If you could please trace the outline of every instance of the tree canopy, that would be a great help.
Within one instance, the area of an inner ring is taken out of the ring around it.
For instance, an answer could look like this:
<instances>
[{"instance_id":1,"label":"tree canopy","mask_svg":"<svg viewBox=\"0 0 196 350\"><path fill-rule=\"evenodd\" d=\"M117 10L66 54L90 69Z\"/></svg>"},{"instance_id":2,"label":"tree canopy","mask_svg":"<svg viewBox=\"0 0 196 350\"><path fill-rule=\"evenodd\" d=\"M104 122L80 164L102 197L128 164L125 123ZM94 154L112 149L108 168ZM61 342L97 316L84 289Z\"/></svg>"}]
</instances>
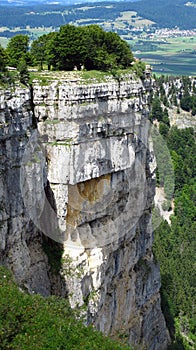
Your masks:
<instances>
[{"instance_id":1,"label":"tree canopy","mask_svg":"<svg viewBox=\"0 0 196 350\"><path fill-rule=\"evenodd\" d=\"M40 38L33 42L31 49L31 55L36 62L40 61L40 66L42 66L44 60L48 65L52 65L53 69L58 70L73 70L76 66L78 70L83 66L88 70L94 69L101 70L106 70L117 67L122 68L126 68L130 66L133 61L133 55L128 44L115 33L111 32L105 32L102 28L97 25L93 25L77 27L73 25L67 25L61 26L59 32L41 36Z\"/></svg>"},{"instance_id":2,"label":"tree canopy","mask_svg":"<svg viewBox=\"0 0 196 350\"><path fill-rule=\"evenodd\" d=\"M175 177L174 210L174 214L171 218L171 226L165 221L156 229L155 233L154 252L156 257L160 264L162 284L161 294L162 298L162 307L171 336L173 341L169 349L173 350L184 349L189 350L194 349L192 345L195 341L195 311L194 307L195 303L195 272L194 268L195 260L195 229L196 209L195 205L196 199L196 170L195 166L196 162L196 150L194 130L192 128L182 129L172 126L166 136L167 145L170 151L174 167ZM186 336L182 338L182 333Z\"/></svg>"},{"instance_id":3,"label":"tree canopy","mask_svg":"<svg viewBox=\"0 0 196 350\"><path fill-rule=\"evenodd\" d=\"M0 44L0 72L3 72L5 70L7 62L8 62L8 58L5 50Z\"/></svg>"},{"instance_id":4,"label":"tree canopy","mask_svg":"<svg viewBox=\"0 0 196 350\"><path fill-rule=\"evenodd\" d=\"M9 65L14 66L12 67L17 67L20 59L24 58L27 63L30 63L30 57L28 52L29 38L27 35L19 34L15 36L9 41L6 51L9 59Z\"/></svg>"},{"instance_id":5,"label":"tree canopy","mask_svg":"<svg viewBox=\"0 0 196 350\"><path fill-rule=\"evenodd\" d=\"M53 70L72 70L76 67L79 71L82 67L88 70L99 70L106 71L110 69L121 68L128 68L134 60L133 55L127 42L121 39L118 34L111 32L106 32L99 25L77 26L66 24L68 25L61 26L59 32L52 32L41 36L32 42L30 50L29 47L29 36L22 34L18 34L11 38L8 44L6 51L9 65L18 68L18 64L21 59L25 61L27 65L31 64L38 65L42 70L44 63L48 65L48 68L52 67ZM1 49L0 56L4 55Z\"/></svg>"}]
</instances>

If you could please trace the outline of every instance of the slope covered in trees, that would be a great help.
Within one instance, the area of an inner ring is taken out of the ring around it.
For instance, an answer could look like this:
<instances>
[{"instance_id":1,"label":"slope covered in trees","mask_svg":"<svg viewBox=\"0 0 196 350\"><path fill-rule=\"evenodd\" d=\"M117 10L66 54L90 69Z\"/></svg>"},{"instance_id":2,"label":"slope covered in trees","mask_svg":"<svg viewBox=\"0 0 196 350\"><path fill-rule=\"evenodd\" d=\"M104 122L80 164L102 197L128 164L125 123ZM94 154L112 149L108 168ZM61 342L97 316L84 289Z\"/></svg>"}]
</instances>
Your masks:
<instances>
[{"instance_id":1,"label":"slope covered in trees","mask_svg":"<svg viewBox=\"0 0 196 350\"><path fill-rule=\"evenodd\" d=\"M152 21L159 27L166 27L173 28L177 26L182 29L190 29L195 28L195 20L196 8L193 6L187 6L188 1L184 0L177 0L173 1L169 0L140 0L142 1L126 2L128 1L116 2L111 2L109 7L107 2L88 4L88 9L84 11L82 9L84 5L80 5L64 6L56 4L49 4L26 6L19 6L15 7L7 6L0 6L0 27L5 27L12 28L19 27L24 28L28 25L31 27L47 27L52 26L56 28L75 21L79 19L87 20L92 19L89 23L93 23L93 21L100 20L104 21L109 20L115 21L124 11L136 11L137 15Z\"/></svg>"},{"instance_id":2,"label":"slope covered in trees","mask_svg":"<svg viewBox=\"0 0 196 350\"><path fill-rule=\"evenodd\" d=\"M195 292L195 255L196 247L195 243L196 221L196 209L195 205L196 199L196 179L189 170L190 163L194 164L196 151L195 146L195 141L193 135L193 130L179 130L171 128L168 137L168 145L171 141L169 139L172 133L173 139L171 150L177 140L183 140L186 145L185 152L181 155L182 148L179 142L173 154L174 165L176 172L176 188L174 204L175 206L174 214L171 220L171 226L164 220L155 233L155 241L154 250L156 257L160 264L162 283L162 307L172 338L175 339L171 349L194 349L195 335ZM177 172L181 169L181 162L183 159L183 172L186 177L185 181L181 178L177 181L178 176ZM191 133L192 135L192 141L188 139Z\"/></svg>"},{"instance_id":3,"label":"slope covered in trees","mask_svg":"<svg viewBox=\"0 0 196 350\"><path fill-rule=\"evenodd\" d=\"M174 168L175 176L174 207L174 215L171 216L171 226L164 220L155 231L154 253L160 264L162 284L161 295L162 293L162 307L172 339L171 350L190 350L195 348L196 338L195 334L196 322L195 306L196 298L195 288L196 284L195 267L195 258L196 244L195 240L196 224L196 153L195 132L193 128L179 129L175 126L170 127L166 114L165 109L170 108L178 108L179 115L183 111L179 108L184 106L182 102L187 93L193 102L195 98L195 86L188 77L184 77L176 83L172 78L170 82L166 78L162 77L157 79L158 89L157 94L152 103L152 107L151 118L159 120L159 130L165 139L170 152ZM189 113L195 119L193 110L189 109ZM163 101L167 107L163 108Z\"/></svg>"}]
</instances>

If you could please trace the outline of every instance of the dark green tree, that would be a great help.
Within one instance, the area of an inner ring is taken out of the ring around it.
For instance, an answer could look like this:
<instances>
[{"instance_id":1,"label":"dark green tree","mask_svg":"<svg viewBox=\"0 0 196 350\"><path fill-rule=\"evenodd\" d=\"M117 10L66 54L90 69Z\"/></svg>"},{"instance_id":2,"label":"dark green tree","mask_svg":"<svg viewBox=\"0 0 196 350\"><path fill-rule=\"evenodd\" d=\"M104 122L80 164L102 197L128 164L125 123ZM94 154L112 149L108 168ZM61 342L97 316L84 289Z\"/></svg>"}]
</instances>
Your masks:
<instances>
[{"instance_id":1,"label":"dark green tree","mask_svg":"<svg viewBox=\"0 0 196 350\"><path fill-rule=\"evenodd\" d=\"M169 107L169 103L168 99L166 95L164 95L162 99L164 106Z\"/></svg>"},{"instance_id":2,"label":"dark green tree","mask_svg":"<svg viewBox=\"0 0 196 350\"><path fill-rule=\"evenodd\" d=\"M48 52L51 57L50 61L54 68L54 69L65 70L72 70L76 65L78 70L83 63L84 65L85 56L86 58L87 44L86 38L83 34L81 28L70 25L66 25L61 27L59 32L50 42L48 46Z\"/></svg>"},{"instance_id":3,"label":"dark green tree","mask_svg":"<svg viewBox=\"0 0 196 350\"><path fill-rule=\"evenodd\" d=\"M152 102L151 108L150 119L150 120L154 121L152 120L158 119L156 120L161 121L163 116L163 110L161 106L161 102L159 98L160 97L155 97Z\"/></svg>"},{"instance_id":4,"label":"dark green tree","mask_svg":"<svg viewBox=\"0 0 196 350\"><path fill-rule=\"evenodd\" d=\"M160 122L159 127L159 131L162 136L166 137L169 131L169 126L166 124L162 122Z\"/></svg>"},{"instance_id":5,"label":"dark green tree","mask_svg":"<svg viewBox=\"0 0 196 350\"><path fill-rule=\"evenodd\" d=\"M191 110L192 106L192 99L189 93L190 92L186 92L182 97L180 101L180 105L182 109L189 112Z\"/></svg>"},{"instance_id":6,"label":"dark green tree","mask_svg":"<svg viewBox=\"0 0 196 350\"><path fill-rule=\"evenodd\" d=\"M192 109L192 113L191 111L192 116L195 116L196 114L196 106L193 106Z\"/></svg>"},{"instance_id":7,"label":"dark green tree","mask_svg":"<svg viewBox=\"0 0 196 350\"><path fill-rule=\"evenodd\" d=\"M116 63L119 67L126 68L130 66L133 61L134 60L133 55L127 42L121 39L116 33L112 32L107 32L106 31L104 40L108 54L110 55L114 55L115 57Z\"/></svg>"},{"instance_id":8,"label":"dark green tree","mask_svg":"<svg viewBox=\"0 0 196 350\"><path fill-rule=\"evenodd\" d=\"M194 94L196 94L196 82L193 82L193 89L192 89Z\"/></svg>"},{"instance_id":9,"label":"dark green tree","mask_svg":"<svg viewBox=\"0 0 196 350\"><path fill-rule=\"evenodd\" d=\"M126 68L130 66L133 61L133 55L127 43L119 37L116 33L106 32L98 25L93 25L78 27L71 25L65 25L60 28L60 30L50 41L46 40L46 55L50 63L54 69L65 70L72 70L76 66L78 70L83 66L88 70L96 69L101 70L106 70L118 68ZM37 41L36 44L32 45L32 49L36 49ZM35 58L36 54L34 54Z\"/></svg>"},{"instance_id":10,"label":"dark green tree","mask_svg":"<svg viewBox=\"0 0 196 350\"><path fill-rule=\"evenodd\" d=\"M39 65L40 70L44 69L43 68L43 64L46 60L46 44L48 40L48 35L42 35L37 39L32 42L30 53L31 53L33 61L33 63Z\"/></svg>"},{"instance_id":11,"label":"dark green tree","mask_svg":"<svg viewBox=\"0 0 196 350\"><path fill-rule=\"evenodd\" d=\"M105 35L104 31L100 26L96 25L88 25L90 26L86 26L82 27L83 36L85 37L87 42L88 42L87 49L87 53L85 57L84 65L87 70L96 69L96 67L105 67L105 60L104 56L106 52L106 48L104 45L104 39Z\"/></svg>"},{"instance_id":12,"label":"dark green tree","mask_svg":"<svg viewBox=\"0 0 196 350\"><path fill-rule=\"evenodd\" d=\"M19 34L10 39L6 50L9 60L9 65L14 66L12 67L17 67L18 63L21 58L25 59L25 60L27 64L30 63L30 56L28 50L29 41L29 37L26 35Z\"/></svg>"},{"instance_id":13,"label":"dark green tree","mask_svg":"<svg viewBox=\"0 0 196 350\"><path fill-rule=\"evenodd\" d=\"M5 71L8 60L8 57L7 57L5 49L0 45L0 72L4 72Z\"/></svg>"},{"instance_id":14,"label":"dark green tree","mask_svg":"<svg viewBox=\"0 0 196 350\"><path fill-rule=\"evenodd\" d=\"M167 108L164 108L162 116L162 120L164 124L165 123L169 128L170 126L170 122L168 110Z\"/></svg>"},{"instance_id":15,"label":"dark green tree","mask_svg":"<svg viewBox=\"0 0 196 350\"><path fill-rule=\"evenodd\" d=\"M23 57L19 60L17 68L19 72L19 78L21 83L25 85L28 85L29 79L29 74L27 64L24 58Z\"/></svg>"},{"instance_id":16,"label":"dark green tree","mask_svg":"<svg viewBox=\"0 0 196 350\"><path fill-rule=\"evenodd\" d=\"M173 94L172 97L172 101L175 107L176 106L178 105L176 94Z\"/></svg>"},{"instance_id":17,"label":"dark green tree","mask_svg":"<svg viewBox=\"0 0 196 350\"><path fill-rule=\"evenodd\" d=\"M144 75L144 73L146 66L145 62L144 62L140 60L136 62L135 62L133 66L134 70L135 71L137 76L142 79L143 79ZM150 98L149 101L152 101L152 94L150 94Z\"/></svg>"}]
</instances>

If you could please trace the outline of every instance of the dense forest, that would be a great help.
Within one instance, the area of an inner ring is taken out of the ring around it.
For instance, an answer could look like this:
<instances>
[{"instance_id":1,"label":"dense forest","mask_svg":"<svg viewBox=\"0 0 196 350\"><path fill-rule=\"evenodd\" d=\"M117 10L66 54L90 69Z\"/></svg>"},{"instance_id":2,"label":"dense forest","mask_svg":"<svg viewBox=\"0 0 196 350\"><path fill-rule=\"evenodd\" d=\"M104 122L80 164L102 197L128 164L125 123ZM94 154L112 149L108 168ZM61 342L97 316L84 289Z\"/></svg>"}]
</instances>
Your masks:
<instances>
[{"instance_id":1,"label":"dense forest","mask_svg":"<svg viewBox=\"0 0 196 350\"><path fill-rule=\"evenodd\" d=\"M50 27L57 28L65 24L72 23L79 19L83 19L90 20L89 24L98 19L104 21L109 20L113 21L120 16L122 11L136 11L138 16L151 20L159 27L164 27L173 28L177 26L182 29L190 29L195 28L195 18L196 8L191 6L186 6L187 0L177 0L173 1L169 0L140 0L142 1L130 2L125 1L119 2L110 2L110 7L107 2L88 4L88 9L84 11L83 9L84 5L74 5L70 6L52 5L17 6L17 7L0 6L0 27L6 27L10 28L20 27L25 29L28 24L31 27Z\"/></svg>"},{"instance_id":2,"label":"dense forest","mask_svg":"<svg viewBox=\"0 0 196 350\"><path fill-rule=\"evenodd\" d=\"M157 93L152 102L151 120L155 119L159 121L159 130L165 139L167 146L170 151L175 173L175 187L173 196L174 200L174 213L171 217L171 225L166 221L162 222L155 232L155 238L154 251L156 258L160 264L162 284L161 292L162 300L162 307L170 334L172 339L171 350L187 350L194 349L194 345L196 340L195 331L196 326L195 303L195 287L196 283L195 268L195 258L196 244L195 240L196 224L196 154L195 133L193 128L179 129L174 126L170 127L167 108L171 108L175 103L179 116L182 109L186 111L192 112L192 119L195 114L196 98L195 81L192 83L190 79L186 77L181 79L181 85L176 86L172 77L170 83L167 77L161 77L157 79L158 89ZM169 86L169 90L165 88Z\"/></svg>"}]
</instances>

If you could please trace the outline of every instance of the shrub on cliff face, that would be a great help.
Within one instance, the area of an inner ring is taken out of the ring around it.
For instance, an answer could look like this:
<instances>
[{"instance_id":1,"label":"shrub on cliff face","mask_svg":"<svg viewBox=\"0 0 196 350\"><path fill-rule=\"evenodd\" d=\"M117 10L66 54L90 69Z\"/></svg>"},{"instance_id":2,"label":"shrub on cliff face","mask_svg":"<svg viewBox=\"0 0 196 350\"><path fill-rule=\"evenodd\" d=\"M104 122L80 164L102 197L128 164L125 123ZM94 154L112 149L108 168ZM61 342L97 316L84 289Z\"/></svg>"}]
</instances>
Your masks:
<instances>
[{"instance_id":1,"label":"shrub on cliff face","mask_svg":"<svg viewBox=\"0 0 196 350\"><path fill-rule=\"evenodd\" d=\"M76 320L76 311L72 310L65 299L52 296L44 298L39 295L29 295L19 290L13 280L10 272L3 267L0 267L0 350L10 349L19 350L44 350L48 349L53 350L61 349L72 350L130 350L130 347L124 346L105 337L101 333L97 332L91 327L84 326L81 321Z\"/></svg>"}]
</instances>

